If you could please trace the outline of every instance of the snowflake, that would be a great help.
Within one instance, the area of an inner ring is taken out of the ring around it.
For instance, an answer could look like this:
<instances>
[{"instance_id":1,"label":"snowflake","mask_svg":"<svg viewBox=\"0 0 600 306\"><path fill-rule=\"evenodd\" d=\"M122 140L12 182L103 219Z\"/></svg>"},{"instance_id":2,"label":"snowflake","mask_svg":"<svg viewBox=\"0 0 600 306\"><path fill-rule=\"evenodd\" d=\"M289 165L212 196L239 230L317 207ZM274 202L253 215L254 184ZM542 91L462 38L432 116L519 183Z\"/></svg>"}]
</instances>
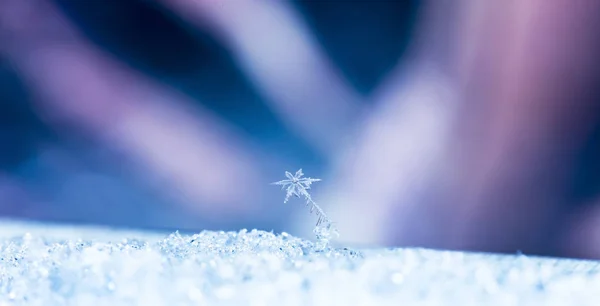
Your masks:
<instances>
[{"instance_id":1,"label":"snowflake","mask_svg":"<svg viewBox=\"0 0 600 306\"><path fill-rule=\"evenodd\" d=\"M317 182L322 180L316 179L311 178L303 177L302 169L300 169L293 175L286 170L285 174L288 179L279 181L271 184L278 185L282 185L282 190L286 188L286 196L283 203L287 203L291 196L295 196L299 198L304 196L308 202L312 202L312 199L308 191L312 183Z\"/></svg>"}]
</instances>

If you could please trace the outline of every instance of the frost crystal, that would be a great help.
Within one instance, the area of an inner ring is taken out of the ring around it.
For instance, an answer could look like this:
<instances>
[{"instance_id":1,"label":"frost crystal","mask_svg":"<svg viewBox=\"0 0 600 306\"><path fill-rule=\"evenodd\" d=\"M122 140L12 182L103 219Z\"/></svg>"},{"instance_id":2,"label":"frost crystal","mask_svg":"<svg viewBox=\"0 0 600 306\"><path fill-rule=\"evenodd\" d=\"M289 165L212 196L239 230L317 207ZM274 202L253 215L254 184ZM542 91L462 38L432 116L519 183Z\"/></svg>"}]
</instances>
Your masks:
<instances>
[{"instance_id":1,"label":"frost crystal","mask_svg":"<svg viewBox=\"0 0 600 306\"><path fill-rule=\"evenodd\" d=\"M307 199L307 203L312 200L310 195L307 190L309 190L312 183L317 182L322 180L317 179L302 177L304 175L301 168L293 175L287 171L285 173L287 180L282 180L271 184L277 185L281 185L282 189L286 188L286 196L283 203L287 203L292 195L299 198L303 196Z\"/></svg>"},{"instance_id":2,"label":"frost crystal","mask_svg":"<svg viewBox=\"0 0 600 306\"><path fill-rule=\"evenodd\" d=\"M282 190L286 188L286 195L283 203L288 203L290 196L295 196L299 198L304 197L306 200L306 205L310 207L310 213L316 212L318 218L314 232L320 245L324 248L328 245L330 239L335 238L339 235L335 226L335 225L324 212L321 208L312 198L309 192L312 183L320 181L322 180L302 176L305 176L301 168L293 175L286 170L285 174L288 179L272 183L273 184L282 186Z\"/></svg>"}]
</instances>

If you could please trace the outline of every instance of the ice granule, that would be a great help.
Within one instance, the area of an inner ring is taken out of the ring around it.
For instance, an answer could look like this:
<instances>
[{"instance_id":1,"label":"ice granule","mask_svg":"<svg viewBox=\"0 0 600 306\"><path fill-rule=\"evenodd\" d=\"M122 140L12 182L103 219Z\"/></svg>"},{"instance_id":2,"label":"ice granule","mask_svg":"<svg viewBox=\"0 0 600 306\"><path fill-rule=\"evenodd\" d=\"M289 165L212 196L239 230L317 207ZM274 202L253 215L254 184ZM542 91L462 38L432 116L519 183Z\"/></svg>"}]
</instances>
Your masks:
<instances>
[{"instance_id":1,"label":"ice granule","mask_svg":"<svg viewBox=\"0 0 600 306\"><path fill-rule=\"evenodd\" d=\"M600 263L595 261L545 258L520 255L502 255L441 251L411 248L397 249L365 249L331 248L323 250L312 242L283 233L278 234L262 231L216 232L206 231L193 235L172 234L166 237L142 232L108 232L102 229L70 228L24 224L0 224L0 305L323 305L597 305L600 294Z\"/></svg>"}]
</instances>

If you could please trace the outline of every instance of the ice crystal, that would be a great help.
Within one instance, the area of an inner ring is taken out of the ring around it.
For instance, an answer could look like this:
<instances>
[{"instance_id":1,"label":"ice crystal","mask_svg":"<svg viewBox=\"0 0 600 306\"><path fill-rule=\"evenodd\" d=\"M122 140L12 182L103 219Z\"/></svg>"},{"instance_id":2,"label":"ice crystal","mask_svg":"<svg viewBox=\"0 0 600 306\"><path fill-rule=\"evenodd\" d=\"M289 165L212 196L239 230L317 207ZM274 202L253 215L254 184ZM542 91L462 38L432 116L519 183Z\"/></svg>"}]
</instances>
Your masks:
<instances>
[{"instance_id":1,"label":"ice crystal","mask_svg":"<svg viewBox=\"0 0 600 306\"><path fill-rule=\"evenodd\" d=\"M326 247L331 239L335 238L339 235L334 223L325 213L322 209L312 198L309 192L312 183L317 182L322 180L303 176L305 176L301 168L293 175L287 171L285 173L287 179L272 183L272 184L281 186L286 192L284 203L288 202L291 196L294 196L299 198L304 197L306 201L306 205L310 207L310 213L315 212L318 217L315 229L313 230L318 240L323 247Z\"/></svg>"},{"instance_id":2,"label":"ice crystal","mask_svg":"<svg viewBox=\"0 0 600 306\"><path fill-rule=\"evenodd\" d=\"M300 169L293 175L286 170L285 174L288 179L279 181L271 184L282 186L282 189L286 189L286 196L284 200L284 204L288 202L291 196L295 196L299 198L303 196L307 199L307 202L312 200L310 195L308 191L311 187L311 184L322 180L304 177L302 176L304 175L302 169Z\"/></svg>"}]
</instances>

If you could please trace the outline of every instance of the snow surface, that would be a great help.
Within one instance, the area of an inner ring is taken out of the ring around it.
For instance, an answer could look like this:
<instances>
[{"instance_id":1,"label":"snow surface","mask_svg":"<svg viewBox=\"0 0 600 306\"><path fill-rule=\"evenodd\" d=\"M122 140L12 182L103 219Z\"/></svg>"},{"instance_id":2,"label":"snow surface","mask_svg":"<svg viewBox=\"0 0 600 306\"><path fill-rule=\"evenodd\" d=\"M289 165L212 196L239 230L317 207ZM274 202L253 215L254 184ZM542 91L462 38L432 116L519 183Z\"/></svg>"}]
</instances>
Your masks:
<instances>
[{"instance_id":1,"label":"snow surface","mask_svg":"<svg viewBox=\"0 0 600 306\"><path fill-rule=\"evenodd\" d=\"M354 250L343 248L318 250L313 243L284 233L279 235L263 231L217 232L206 231L195 235L172 234L168 236L154 233L116 231L100 228L60 226L0 221L0 305L316 305L598 305L600 298L600 262L536 257L441 251L422 249L366 249Z\"/></svg>"}]
</instances>

